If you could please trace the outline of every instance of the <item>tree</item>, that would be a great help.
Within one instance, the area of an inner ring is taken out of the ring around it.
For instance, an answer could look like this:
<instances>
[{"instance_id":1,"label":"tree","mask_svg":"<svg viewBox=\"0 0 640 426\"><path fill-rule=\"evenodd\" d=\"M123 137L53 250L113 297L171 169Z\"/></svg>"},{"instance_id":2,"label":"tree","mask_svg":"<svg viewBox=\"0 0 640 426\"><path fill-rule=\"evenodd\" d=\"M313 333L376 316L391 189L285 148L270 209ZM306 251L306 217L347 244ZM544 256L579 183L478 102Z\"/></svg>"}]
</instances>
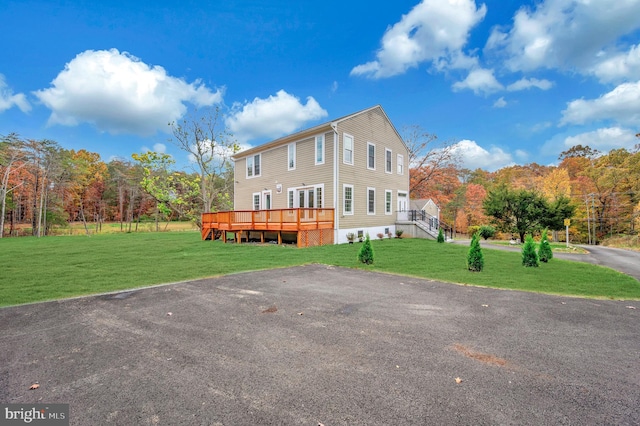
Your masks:
<instances>
[{"instance_id":1,"label":"tree","mask_svg":"<svg viewBox=\"0 0 640 426\"><path fill-rule=\"evenodd\" d=\"M188 154L199 177L199 195L201 202L201 212L209 212L213 209L224 208L228 207L229 202L233 188L233 183L229 158L240 149L230 132L223 125L224 121L219 106L199 114L196 110L191 116L178 122L169 123L173 137L172 141L175 145Z\"/></svg>"},{"instance_id":2,"label":"tree","mask_svg":"<svg viewBox=\"0 0 640 426\"><path fill-rule=\"evenodd\" d=\"M482 251L480 245L480 238L477 233L472 236L472 238L467 256L467 266L469 271L476 272L482 272L484 265L484 260Z\"/></svg>"},{"instance_id":3,"label":"tree","mask_svg":"<svg viewBox=\"0 0 640 426\"><path fill-rule=\"evenodd\" d=\"M522 265L526 267L539 267L539 259L538 255L536 251L535 243L531 235L527 235L525 242L522 249Z\"/></svg>"},{"instance_id":4,"label":"tree","mask_svg":"<svg viewBox=\"0 0 640 426\"><path fill-rule=\"evenodd\" d=\"M444 243L445 241L444 234L441 227L439 230L437 238L437 242L440 243Z\"/></svg>"},{"instance_id":5,"label":"tree","mask_svg":"<svg viewBox=\"0 0 640 426\"><path fill-rule=\"evenodd\" d=\"M538 256L540 261L546 263L553 258L553 255L551 247L548 241L547 230L543 230L540 245L538 252Z\"/></svg>"},{"instance_id":6,"label":"tree","mask_svg":"<svg viewBox=\"0 0 640 426\"><path fill-rule=\"evenodd\" d=\"M403 126L402 133L402 138L407 146L409 151L410 183L410 192L413 193L419 192L421 188L425 186L433 179L447 168L452 166L455 170L460 160L454 141L438 142L438 136L424 131L419 125Z\"/></svg>"},{"instance_id":7,"label":"tree","mask_svg":"<svg viewBox=\"0 0 640 426\"><path fill-rule=\"evenodd\" d=\"M358 255L358 260L363 263L368 265L373 263L374 259L374 254L372 246L370 240L368 232L363 243L363 244L359 250Z\"/></svg>"},{"instance_id":8,"label":"tree","mask_svg":"<svg viewBox=\"0 0 640 426\"><path fill-rule=\"evenodd\" d=\"M481 237L485 240L494 236L496 231L494 227L489 225L483 225L479 228L478 232Z\"/></svg>"},{"instance_id":9,"label":"tree","mask_svg":"<svg viewBox=\"0 0 640 426\"><path fill-rule=\"evenodd\" d=\"M492 221L496 224L498 228L504 232L518 233L521 242L523 241L526 233L531 232L539 228L550 214L549 208L543 197L533 191L523 190L512 190L503 185L489 192L483 203L483 207L486 215L493 217Z\"/></svg>"},{"instance_id":10,"label":"tree","mask_svg":"<svg viewBox=\"0 0 640 426\"><path fill-rule=\"evenodd\" d=\"M13 133L5 137L0 137L0 174L1 178L0 185L0 201L1 205L0 212L0 239L4 234L4 225L7 197L9 193L22 184L10 185L10 175L26 165L26 154L24 150L24 142L15 134Z\"/></svg>"},{"instance_id":11,"label":"tree","mask_svg":"<svg viewBox=\"0 0 640 426\"><path fill-rule=\"evenodd\" d=\"M142 154L133 154L132 158L142 166L143 172L143 177L140 183L144 191L156 201L158 211L169 217L174 215L186 217L196 223L200 224L200 211L198 204L200 181L199 176L192 176L185 173L172 171L171 168L175 162L168 154L154 152L150 151Z\"/></svg>"}]
</instances>

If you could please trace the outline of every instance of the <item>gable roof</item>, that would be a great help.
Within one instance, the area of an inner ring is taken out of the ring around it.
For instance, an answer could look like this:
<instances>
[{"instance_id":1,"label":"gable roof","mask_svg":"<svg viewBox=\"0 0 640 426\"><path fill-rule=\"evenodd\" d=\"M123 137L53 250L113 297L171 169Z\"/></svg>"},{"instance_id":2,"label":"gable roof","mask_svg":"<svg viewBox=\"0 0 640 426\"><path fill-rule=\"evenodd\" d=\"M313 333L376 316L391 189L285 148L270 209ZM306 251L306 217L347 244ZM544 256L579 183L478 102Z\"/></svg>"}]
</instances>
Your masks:
<instances>
[{"instance_id":1,"label":"gable roof","mask_svg":"<svg viewBox=\"0 0 640 426\"><path fill-rule=\"evenodd\" d=\"M236 160L260 152L303 139L307 138L316 134L333 130L335 125L339 124L341 122L376 109L380 109L386 120L390 123L392 128L404 145L404 141L380 104L375 106L367 108L321 124L307 129L302 130L297 132L251 148L240 152L232 156L231 159L235 161Z\"/></svg>"},{"instance_id":2,"label":"gable roof","mask_svg":"<svg viewBox=\"0 0 640 426\"><path fill-rule=\"evenodd\" d=\"M411 199L410 202L410 206L412 210L423 210L423 209L427 204L431 203L434 205L439 208L437 204L432 198L427 198L429 199Z\"/></svg>"}]
</instances>

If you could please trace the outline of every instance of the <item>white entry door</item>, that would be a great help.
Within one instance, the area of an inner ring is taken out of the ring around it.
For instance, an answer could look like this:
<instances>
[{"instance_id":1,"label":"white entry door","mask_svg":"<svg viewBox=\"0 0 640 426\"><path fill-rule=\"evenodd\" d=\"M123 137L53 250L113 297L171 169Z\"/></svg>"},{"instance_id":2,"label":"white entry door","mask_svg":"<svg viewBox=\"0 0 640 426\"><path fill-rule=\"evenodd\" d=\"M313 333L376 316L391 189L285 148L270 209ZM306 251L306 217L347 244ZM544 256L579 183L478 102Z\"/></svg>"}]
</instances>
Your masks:
<instances>
[{"instance_id":1,"label":"white entry door","mask_svg":"<svg viewBox=\"0 0 640 426\"><path fill-rule=\"evenodd\" d=\"M398 192L397 200L398 204L398 208L397 217L398 220L404 221L408 220L408 215L407 211L408 201L407 193L405 192Z\"/></svg>"},{"instance_id":2,"label":"white entry door","mask_svg":"<svg viewBox=\"0 0 640 426\"><path fill-rule=\"evenodd\" d=\"M262 196L262 209L267 209L267 210L271 209L271 191L263 191Z\"/></svg>"},{"instance_id":3,"label":"white entry door","mask_svg":"<svg viewBox=\"0 0 640 426\"><path fill-rule=\"evenodd\" d=\"M298 190L298 208L315 208L315 188L304 188ZM304 210L300 212L301 218L313 218L313 212L309 211L304 211Z\"/></svg>"}]
</instances>

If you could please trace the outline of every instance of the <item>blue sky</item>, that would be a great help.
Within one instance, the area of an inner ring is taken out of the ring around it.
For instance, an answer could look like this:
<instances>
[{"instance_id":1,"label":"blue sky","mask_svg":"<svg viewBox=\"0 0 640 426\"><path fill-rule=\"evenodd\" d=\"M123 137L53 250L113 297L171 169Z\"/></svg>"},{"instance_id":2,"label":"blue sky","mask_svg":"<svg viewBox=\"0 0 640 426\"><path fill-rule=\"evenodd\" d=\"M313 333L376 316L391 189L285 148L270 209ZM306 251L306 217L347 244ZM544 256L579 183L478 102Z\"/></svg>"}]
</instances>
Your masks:
<instances>
[{"instance_id":1,"label":"blue sky","mask_svg":"<svg viewBox=\"0 0 640 426\"><path fill-rule=\"evenodd\" d=\"M86 149L100 154L104 161L149 149L170 153L181 163L187 157L169 142L168 122L179 119L191 110L219 104L228 115L226 124L243 146L252 146L380 103L399 131L406 125L418 125L443 140L455 142L466 167L493 170L512 164L554 164L560 152L580 143L605 152L618 147L632 148L640 131L640 0L584 0L502 1L442 0L375 2L357 0L309 2L233 0L221 1L60 1L0 1L0 136L15 132L27 139L53 139L68 149Z\"/></svg>"}]
</instances>

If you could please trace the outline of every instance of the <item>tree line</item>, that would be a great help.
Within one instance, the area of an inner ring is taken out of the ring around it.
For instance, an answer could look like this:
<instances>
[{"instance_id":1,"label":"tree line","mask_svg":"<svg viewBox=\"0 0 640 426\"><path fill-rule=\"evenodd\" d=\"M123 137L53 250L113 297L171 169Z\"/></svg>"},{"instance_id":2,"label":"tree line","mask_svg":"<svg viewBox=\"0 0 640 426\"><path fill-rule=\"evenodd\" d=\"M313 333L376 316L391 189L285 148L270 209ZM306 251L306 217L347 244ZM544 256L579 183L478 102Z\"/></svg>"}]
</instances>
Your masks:
<instances>
[{"instance_id":1,"label":"tree line","mask_svg":"<svg viewBox=\"0 0 640 426\"><path fill-rule=\"evenodd\" d=\"M33 237L49 235L72 222L81 222L88 234L92 228L99 231L105 222L119 222L122 231L135 231L142 220L153 220L158 224L160 220L190 220L200 225L200 212L231 209L233 197L233 172L228 158L238 151L237 144L222 125L218 108L191 115L180 122L169 123L173 142L189 155L192 171L176 170L173 158L167 154L154 152L133 154L131 159L118 158L104 163L99 154L82 149L77 151L64 149L56 141L24 139L15 133L0 137L0 237L23 235L26 228Z\"/></svg>"},{"instance_id":2,"label":"tree line","mask_svg":"<svg viewBox=\"0 0 640 426\"><path fill-rule=\"evenodd\" d=\"M554 231L554 238L559 239L557 231L564 230L565 218L570 220L570 241L594 244L607 236L620 234L635 235L640 228L640 143L630 150L620 148L604 153L587 146L577 145L561 153L556 166L544 166L534 163L504 167L494 172L479 169L471 170L461 167L454 142L438 142L437 137L412 126L411 131L403 134L414 159L410 172L410 189L412 199L432 198L441 208L442 220L454 227L454 232L465 233L482 225L493 224L500 230L518 237L523 241L526 233L547 228Z\"/></svg>"}]
</instances>

